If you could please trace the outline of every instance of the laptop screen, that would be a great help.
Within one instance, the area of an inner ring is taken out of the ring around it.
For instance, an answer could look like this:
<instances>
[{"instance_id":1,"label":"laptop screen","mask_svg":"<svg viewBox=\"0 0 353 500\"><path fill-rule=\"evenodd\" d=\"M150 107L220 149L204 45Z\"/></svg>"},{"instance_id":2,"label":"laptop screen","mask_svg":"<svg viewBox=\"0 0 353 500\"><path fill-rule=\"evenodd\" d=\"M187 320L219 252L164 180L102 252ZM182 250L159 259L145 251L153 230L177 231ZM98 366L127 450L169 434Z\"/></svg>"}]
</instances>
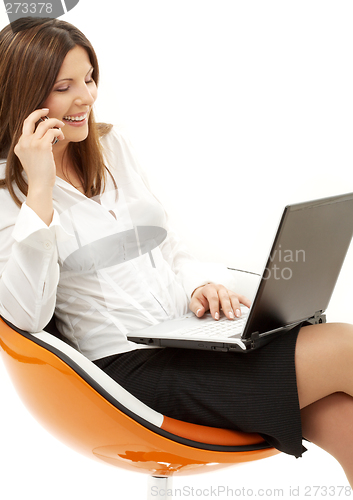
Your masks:
<instances>
[{"instance_id":1,"label":"laptop screen","mask_svg":"<svg viewBox=\"0 0 353 500\"><path fill-rule=\"evenodd\" d=\"M353 235L353 193L289 206L284 211L254 302L244 336L249 339L252 333L257 332L261 333L313 317L316 312L325 311L328 305Z\"/></svg>"}]
</instances>

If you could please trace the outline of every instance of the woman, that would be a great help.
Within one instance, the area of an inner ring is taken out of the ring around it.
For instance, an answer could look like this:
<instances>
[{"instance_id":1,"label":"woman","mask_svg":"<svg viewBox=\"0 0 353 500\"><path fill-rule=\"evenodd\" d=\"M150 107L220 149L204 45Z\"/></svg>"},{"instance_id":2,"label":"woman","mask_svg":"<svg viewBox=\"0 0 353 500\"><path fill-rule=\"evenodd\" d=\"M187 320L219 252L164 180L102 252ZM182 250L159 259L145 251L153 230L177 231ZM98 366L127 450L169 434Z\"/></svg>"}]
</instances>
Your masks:
<instances>
[{"instance_id":1,"label":"woman","mask_svg":"<svg viewBox=\"0 0 353 500\"><path fill-rule=\"evenodd\" d=\"M237 293L233 278L222 266L201 264L190 256L168 228L165 212L151 193L129 145L123 137L108 126L95 124L92 109L97 96L98 66L93 48L81 32L68 23L56 20L23 18L0 32L0 154L2 161L0 200L2 210L0 226L0 312L8 320L25 330L38 331L48 323L54 311L58 327L74 346L145 403L168 416L196 423L261 433L270 444L287 453L301 456L303 436L332 454L341 464L352 486L353 478L353 327L345 324L311 325L295 329L251 354L245 355L176 349L154 349L130 343L126 338L127 332L186 313L188 307L200 318L208 309L216 321L222 309L230 321L241 314L241 305L250 306L249 300ZM139 228L157 228L158 236L147 234L142 242Z\"/></svg>"}]
</instances>

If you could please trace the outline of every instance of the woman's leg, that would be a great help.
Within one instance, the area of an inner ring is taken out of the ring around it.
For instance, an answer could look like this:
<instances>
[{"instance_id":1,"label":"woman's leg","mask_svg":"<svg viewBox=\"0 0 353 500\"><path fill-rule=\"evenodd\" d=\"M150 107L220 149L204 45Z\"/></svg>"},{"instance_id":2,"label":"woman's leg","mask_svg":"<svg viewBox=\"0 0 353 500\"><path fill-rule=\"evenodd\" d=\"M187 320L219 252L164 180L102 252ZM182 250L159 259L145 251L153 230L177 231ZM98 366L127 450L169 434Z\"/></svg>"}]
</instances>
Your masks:
<instances>
[{"instance_id":1,"label":"woman's leg","mask_svg":"<svg viewBox=\"0 0 353 500\"><path fill-rule=\"evenodd\" d=\"M303 436L318 445L337 459L342 466L352 487L353 484L353 326L344 324L328 324L314 325L302 328L298 336L296 351L296 369L299 401L302 412L302 418Z\"/></svg>"},{"instance_id":2,"label":"woman's leg","mask_svg":"<svg viewBox=\"0 0 353 500\"><path fill-rule=\"evenodd\" d=\"M326 323L324 324L307 326L302 328L298 335L295 358L299 401L302 408L320 399L336 392L344 392L353 397L353 325L338 323Z\"/></svg>"},{"instance_id":3,"label":"woman's leg","mask_svg":"<svg viewBox=\"0 0 353 500\"><path fill-rule=\"evenodd\" d=\"M339 461L344 471L351 486L353 487L353 398L345 393L335 393L312 404L301 410L302 418L302 422L303 436L323 449Z\"/></svg>"}]
</instances>

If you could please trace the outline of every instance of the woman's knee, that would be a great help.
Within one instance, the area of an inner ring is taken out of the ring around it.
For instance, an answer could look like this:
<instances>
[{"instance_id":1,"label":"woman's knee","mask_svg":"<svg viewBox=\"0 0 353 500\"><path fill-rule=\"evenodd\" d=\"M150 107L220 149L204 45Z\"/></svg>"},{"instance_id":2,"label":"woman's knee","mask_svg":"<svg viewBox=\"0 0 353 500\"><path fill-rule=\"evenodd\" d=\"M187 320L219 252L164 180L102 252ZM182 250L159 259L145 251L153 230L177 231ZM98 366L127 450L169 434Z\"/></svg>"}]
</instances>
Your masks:
<instances>
[{"instance_id":1,"label":"woman's knee","mask_svg":"<svg viewBox=\"0 0 353 500\"><path fill-rule=\"evenodd\" d=\"M334 355L343 355L353 349L353 325L346 323L321 323L323 324L309 325L301 328L298 337L296 349L296 355L304 356L310 359L315 355L314 357L321 356L325 359Z\"/></svg>"},{"instance_id":2,"label":"woman's knee","mask_svg":"<svg viewBox=\"0 0 353 500\"><path fill-rule=\"evenodd\" d=\"M320 399L336 392L346 392L352 395L353 391L353 325L342 323L326 323L303 327L299 333L297 341L295 358L299 403L302 408Z\"/></svg>"}]
</instances>

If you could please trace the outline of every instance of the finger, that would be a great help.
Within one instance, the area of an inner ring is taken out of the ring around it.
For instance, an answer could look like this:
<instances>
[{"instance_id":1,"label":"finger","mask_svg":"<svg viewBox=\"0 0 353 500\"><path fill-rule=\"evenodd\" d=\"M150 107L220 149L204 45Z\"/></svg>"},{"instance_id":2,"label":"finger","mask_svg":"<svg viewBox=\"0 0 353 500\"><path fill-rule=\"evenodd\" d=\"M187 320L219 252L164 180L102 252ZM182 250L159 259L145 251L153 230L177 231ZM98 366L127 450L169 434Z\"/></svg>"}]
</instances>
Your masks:
<instances>
[{"instance_id":1,"label":"finger","mask_svg":"<svg viewBox=\"0 0 353 500\"><path fill-rule=\"evenodd\" d=\"M231 292L230 297L232 304L233 309L235 313L235 315L238 319L242 314L241 305L242 304L249 308L251 307L251 301L244 296Z\"/></svg>"},{"instance_id":2,"label":"finger","mask_svg":"<svg viewBox=\"0 0 353 500\"><path fill-rule=\"evenodd\" d=\"M202 317L208 309L208 304L207 300L200 291L201 290L197 290L193 295L189 305L189 309L198 317Z\"/></svg>"},{"instance_id":3,"label":"finger","mask_svg":"<svg viewBox=\"0 0 353 500\"><path fill-rule=\"evenodd\" d=\"M56 118L50 118L46 115L48 115L49 109L44 107L43 109L37 110L30 114L24 121L23 127L22 131L24 135L28 135L35 134L36 137L39 138L43 137L46 131L51 128L61 128L65 126L65 123L60 120Z\"/></svg>"},{"instance_id":4,"label":"finger","mask_svg":"<svg viewBox=\"0 0 353 500\"><path fill-rule=\"evenodd\" d=\"M239 318L241 315L241 307L238 294L233 293L235 294L230 294L230 298L232 305L233 310L236 317Z\"/></svg>"},{"instance_id":5,"label":"finger","mask_svg":"<svg viewBox=\"0 0 353 500\"><path fill-rule=\"evenodd\" d=\"M46 135L52 144L53 145L54 145L60 140L66 139L63 133L60 128L51 128L53 129L49 129L46 133Z\"/></svg>"},{"instance_id":6,"label":"finger","mask_svg":"<svg viewBox=\"0 0 353 500\"><path fill-rule=\"evenodd\" d=\"M239 302L249 308L251 307L251 300L246 297L242 295L237 295Z\"/></svg>"},{"instance_id":7,"label":"finger","mask_svg":"<svg viewBox=\"0 0 353 500\"><path fill-rule=\"evenodd\" d=\"M220 287L218 290L220 305L226 317L231 320L235 318L235 311L239 308L239 304L236 302L233 303L229 292L225 287Z\"/></svg>"},{"instance_id":8,"label":"finger","mask_svg":"<svg viewBox=\"0 0 353 500\"><path fill-rule=\"evenodd\" d=\"M189 309L198 317L202 317L205 313L206 312L206 308L201 302L201 301L196 298L193 298L189 305Z\"/></svg>"},{"instance_id":9,"label":"finger","mask_svg":"<svg viewBox=\"0 0 353 500\"><path fill-rule=\"evenodd\" d=\"M48 114L49 110L48 108L43 108L35 111L30 114L24 121L22 129L23 134L32 134L35 130L35 124L41 119L39 118L43 118Z\"/></svg>"},{"instance_id":10,"label":"finger","mask_svg":"<svg viewBox=\"0 0 353 500\"><path fill-rule=\"evenodd\" d=\"M214 285L205 285L207 286L203 287L202 292L204 296L207 300L210 312L212 316L215 320L218 320L220 316L219 314L220 306L220 299L218 294L217 287Z\"/></svg>"},{"instance_id":11,"label":"finger","mask_svg":"<svg viewBox=\"0 0 353 500\"><path fill-rule=\"evenodd\" d=\"M61 121L55 118L46 118L46 119L40 122L37 126L34 134L38 139L43 138L47 131L48 131L52 129L57 130L57 129L62 130L60 129L66 125Z\"/></svg>"},{"instance_id":12,"label":"finger","mask_svg":"<svg viewBox=\"0 0 353 500\"><path fill-rule=\"evenodd\" d=\"M200 307L198 307L195 313L196 316L200 318L201 317L205 314L206 310L206 308L200 304Z\"/></svg>"}]
</instances>

